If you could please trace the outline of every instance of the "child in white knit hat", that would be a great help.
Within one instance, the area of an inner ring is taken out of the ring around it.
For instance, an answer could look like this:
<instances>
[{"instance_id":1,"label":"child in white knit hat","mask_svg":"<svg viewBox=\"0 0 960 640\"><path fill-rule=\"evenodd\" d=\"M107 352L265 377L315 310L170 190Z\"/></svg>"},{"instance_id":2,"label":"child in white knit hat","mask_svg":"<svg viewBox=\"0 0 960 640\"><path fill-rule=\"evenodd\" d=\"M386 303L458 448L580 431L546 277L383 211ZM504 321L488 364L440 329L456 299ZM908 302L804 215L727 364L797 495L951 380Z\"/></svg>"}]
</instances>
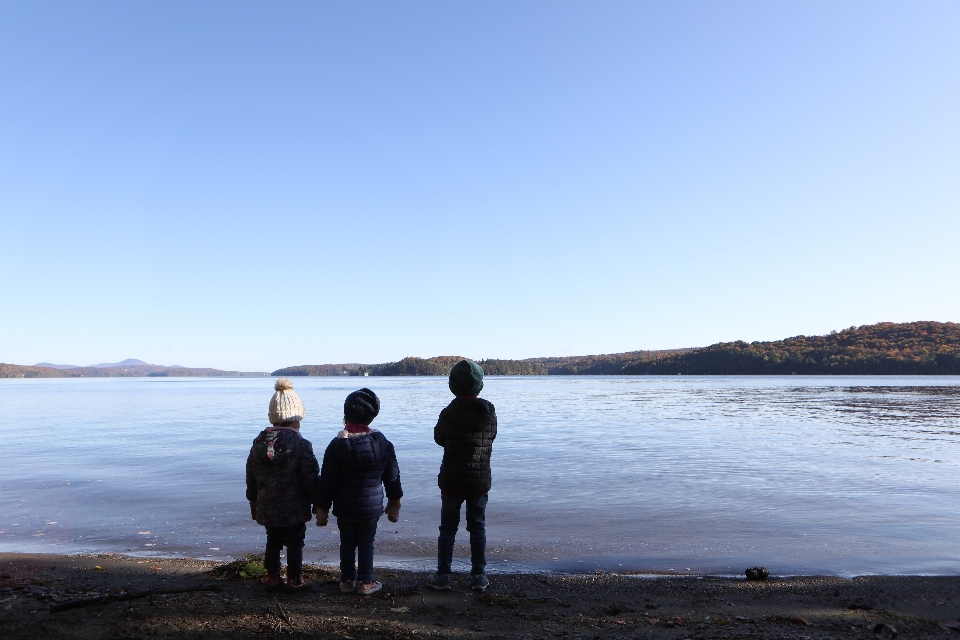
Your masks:
<instances>
[{"instance_id":1,"label":"child in white knit hat","mask_svg":"<svg viewBox=\"0 0 960 640\"><path fill-rule=\"evenodd\" d=\"M251 517L266 528L267 539L264 563L267 573L264 583L268 591L285 588L291 592L309 589L312 582L302 576L302 553L306 531L305 524L312 519L312 506L318 481L319 467L311 443L300 435L300 422L305 416L305 409L301 400L295 392L289 379L281 378L275 383L275 393L270 402L268 416L272 426L261 432L253 442L246 465L246 497L250 503ZM287 581L281 577L280 551L283 547L288 548Z\"/></svg>"}]
</instances>

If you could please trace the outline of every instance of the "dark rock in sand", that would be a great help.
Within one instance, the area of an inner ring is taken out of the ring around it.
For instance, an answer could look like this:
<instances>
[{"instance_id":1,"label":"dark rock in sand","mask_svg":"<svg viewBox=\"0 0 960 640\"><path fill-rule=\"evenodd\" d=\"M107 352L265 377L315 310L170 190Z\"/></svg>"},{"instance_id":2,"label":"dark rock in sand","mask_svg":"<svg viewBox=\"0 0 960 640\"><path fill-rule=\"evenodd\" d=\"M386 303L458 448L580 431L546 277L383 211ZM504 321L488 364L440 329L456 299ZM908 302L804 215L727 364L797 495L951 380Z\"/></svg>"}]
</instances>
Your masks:
<instances>
[{"instance_id":1,"label":"dark rock in sand","mask_svg":"<svg viewBox=\"0 0 960 640\"><path fill-rule=\"evenodd\" d=\"M745 573L747 579L750 580L761 581L766 580L769 576L769 571L764 567L754 567L746 570Z\"/></svg>"}]
</instances>

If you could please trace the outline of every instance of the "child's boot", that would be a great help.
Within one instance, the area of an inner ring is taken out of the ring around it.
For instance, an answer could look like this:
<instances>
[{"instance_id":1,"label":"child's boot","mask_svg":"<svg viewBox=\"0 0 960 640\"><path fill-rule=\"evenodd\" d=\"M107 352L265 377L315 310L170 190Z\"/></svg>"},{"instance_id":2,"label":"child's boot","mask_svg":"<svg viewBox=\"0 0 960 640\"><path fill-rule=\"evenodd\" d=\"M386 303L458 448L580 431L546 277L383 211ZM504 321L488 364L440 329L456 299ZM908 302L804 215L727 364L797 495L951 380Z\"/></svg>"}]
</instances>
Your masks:
<instances>
[{"instance_id":1,"label":"child's boot","mask_svg":"<svg viewBox=\"0 0 960 640\"><path fill-rule=\"evenodd\" d=\"M273 571L268 570L266 576L262 581L265 587L266 591L275 591L283 589L286 585L286 583L279 570Z\"/></svg>"},{"instance_id":2,"label":"child's boot","mask_svg":"<svg viewBox=\"0 0 960 640\"><path fill-rule=\"evenodd\" d=\"M312 585L312 580L303 577L302 572L293 574L288 578L287 587L287 591L294 592L305 591L311 589Z\"/></svg>"}]
</instances>

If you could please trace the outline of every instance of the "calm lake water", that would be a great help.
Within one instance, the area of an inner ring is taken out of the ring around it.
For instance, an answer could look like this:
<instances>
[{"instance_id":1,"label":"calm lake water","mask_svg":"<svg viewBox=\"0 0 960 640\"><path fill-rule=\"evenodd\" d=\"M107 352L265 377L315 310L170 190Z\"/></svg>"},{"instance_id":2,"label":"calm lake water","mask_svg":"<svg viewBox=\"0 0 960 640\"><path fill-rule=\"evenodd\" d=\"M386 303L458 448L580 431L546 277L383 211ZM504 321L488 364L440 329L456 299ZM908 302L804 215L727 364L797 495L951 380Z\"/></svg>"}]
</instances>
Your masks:
<instances>
[{"instance_id":1,"label":"calm lake water","mask_svg":"<svg viewBox=\"0 0 960 640\"><path fill-rule=\"evenodd\" d=\"M488 378L483 395L497 406L500 427L493 454L494 485L487 510L490 570L618 571L735 574L757 563L786 574L960 573L960 379L932 377L552 377ZM0 435L6 446L0 471L0 551L65 553L103 552L221 559L263 550L263 529L251 521L244 495L244 465L251 441L265 425L273 379L111 379L0 379ZM440 503L436 479L442 451L431 439L437 415L452 397L443 378L294 378L294 384L309 411L302 430L320 455L340 427L343 397L360 386L370 386L382 399L382 413L374 424L396 445L405 495L399 524L381 520L377 541L377 564L433 568ZM308 526L306 561L337 563L336 526L320 527Z\"/></svg>"}]
</instances>

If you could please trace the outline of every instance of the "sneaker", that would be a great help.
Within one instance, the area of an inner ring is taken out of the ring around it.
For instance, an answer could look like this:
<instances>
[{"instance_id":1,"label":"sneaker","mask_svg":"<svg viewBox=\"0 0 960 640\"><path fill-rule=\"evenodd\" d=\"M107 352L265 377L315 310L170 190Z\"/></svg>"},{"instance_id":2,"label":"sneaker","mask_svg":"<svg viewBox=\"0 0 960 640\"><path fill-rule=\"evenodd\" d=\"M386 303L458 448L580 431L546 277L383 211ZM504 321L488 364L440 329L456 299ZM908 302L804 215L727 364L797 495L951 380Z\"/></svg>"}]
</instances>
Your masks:
<instances>
[{"instance_id":1,"label":"sneaker","mask_svg":"<svg viewBox=\"0 0 960 640\"><path fill-rule=\"evenodd\" d=\"M485 574L472 574L470 582L471 582L471 589L477 591L485 591L490 583L485 575Z\"/></svg>"},{"instance_id":2,"label":"sneaker","mask_svg":"<svg viewBox=\"0 0 960 640\"><path fill-rule=\"evenodd\" d=\"M356 581L340 581L340 589L341 593L353 593L355 589L356 585Z\"/></svg>"},{"instance_id":3,"label":"sneaker","mask_svg":"<svg viewBox=\"0 0 960 640\"><path fill-rule=\"evenodd\" d=\"M357 590L358 594L363 595L369 595L379 591L382 587L381 583L377 581L373 581L369 583L361 583Z\"/></svg>"},{"instance_id":4,"label":"sneaker","mask_svg":"<svg viewBox=\"0 0 960 640\"><path fill-rule=\"evenodd\" d=\"M444 574L436 573L427 581L427 585L436 590L451 590L451 578L450 574Z\"/></svg>"}]
</instances>

